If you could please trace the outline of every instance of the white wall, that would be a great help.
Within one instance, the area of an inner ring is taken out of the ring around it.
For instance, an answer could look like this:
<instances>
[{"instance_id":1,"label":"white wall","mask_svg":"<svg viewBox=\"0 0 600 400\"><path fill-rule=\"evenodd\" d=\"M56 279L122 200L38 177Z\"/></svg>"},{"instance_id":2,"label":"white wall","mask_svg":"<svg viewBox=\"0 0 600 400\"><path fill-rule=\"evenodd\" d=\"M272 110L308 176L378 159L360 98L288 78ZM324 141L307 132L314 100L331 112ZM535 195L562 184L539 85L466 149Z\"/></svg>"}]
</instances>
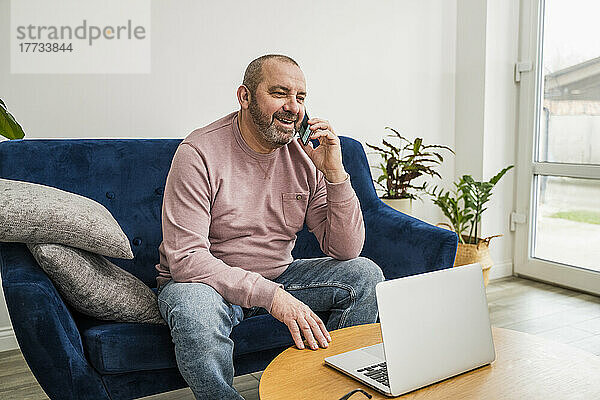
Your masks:
<instances>
[{"instance_id":1,"label":"white wall","mask_svg":"<svg viewBox=\"0 0 600 400\"><path fill-rule=\"evenodd\" d=\"M518 54L519 0L487 0L486 47L486 64L485 85L486 89L485 106L484 142L482 154L484 153L483 178L488 180L506 166L516 164L517 107L518 85L514 81L514 67ZM512 265L514 249L514 233L510 232L510 214L514 209L514 188L516 184L515 170L511 169L494 188L494 194L488 205L488 210L482 219L482 237L498 234L505 235L498 239L493 239L491 250L492 259L497 263L496 271L491 272L492 277L507 272L512 273Z\"/></svg>"},{"instance_id":2,"label":"white wall","mask_svg":"<svg viewBox=\"0 0 600 400\"><path fill-rule=\"evenodd\" d=\"M307 78L308 94L307 105L312 115L330 119L337 134L354 137L362 142L380 143L386 125L394 127L409 137L422 136L426 142L454 146L456 15L456 0L314 1L307 2L266 0L249 2L183 1L171 2L153 0L151 30L152 52L151 73L146 75L10 75L9 50L9 0L0 0L0 95L23 126L28 138L123 137L149 138L160 137L183 138L192 130L237 109L235 91L250 60L265 53L285 53L299 62ZM415 204L415 215L433 222L441 221L441 213L429 202ZM439 172L450 182L454 177L454 160L450 156ZM0 331L7 323L6 314L0 311Z\"/></svg>"},{"instance_id":3,"label":"white wall","mask_svg":"<svg viewBox=\"0 0 600 400\"><path fill-rule=\"evenodd\" d=\"M0 68L0 86L3 95L31 138L116 137L183 137L196 127L204 125L237 108L235 92L247 63L257 56L270 52L280 52L295 57L306 74L309 93L307 103L312 115L330 119L337 133L372 143L380 143L386 125L392 126L410 137L421 136L428 142L453 146L456 1L443 0L413 1L336 1L299 3L270 1L224 3L203 1L153 2L151 31L152 49L152 73L147 75L8 75L9 59L3 59ZM431 203L416 203L416 215L434 221L441 216ZM453 160L451 156L440 171L446 178L454 173ZM2 0L2 17L8 26L8 1ZM2 40L2 54L8 54L8 40ZM293 9L293 16L281 11Z\"/></svg>"},{"instance_id":4,"label":"white wall","mask_svg":"<svg viewBox=\"0 0 600 400\"><path fill-rule=\"evenodd\" d=\"M455 134L456 152L456 177L469 173L476 179L488 180L503 168L515 163L515 153L517 94L518 87L513 78L514 67L518 54L519 0L458 0L457 5L456 129ZM495 266L489 275L493 278L512 274L513 247L514 235L509 229L509 216L513 210L515 174L512 169L497 185L481 222L481 237L503 234L501 238L493 239L490 249Z\"/></svg>"}]
</instances>

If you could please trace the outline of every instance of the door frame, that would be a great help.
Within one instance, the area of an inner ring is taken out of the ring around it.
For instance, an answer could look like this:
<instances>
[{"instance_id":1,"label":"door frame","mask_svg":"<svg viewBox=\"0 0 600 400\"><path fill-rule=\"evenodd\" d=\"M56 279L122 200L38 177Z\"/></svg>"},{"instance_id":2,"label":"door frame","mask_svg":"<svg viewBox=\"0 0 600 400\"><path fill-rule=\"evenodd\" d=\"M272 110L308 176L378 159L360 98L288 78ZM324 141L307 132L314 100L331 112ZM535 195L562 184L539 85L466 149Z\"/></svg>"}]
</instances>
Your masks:
<instances>
[{"instance_id":1,"label":"door frame","mask_svg":"<svg viewBox=\"0 0 600 400\"><path fill-rule=\"evenodd\" d=\"M581 268L544 260L532 257L535 231L533 222L535 218L534 212L537 202L535 174L585 178L600 179L600 165L561 164L534 161L540 120L538 114L540 109L542 77L540 72L542 60L542 33L544 10L544 0L521 0L520 26L519 61L531 62L532 70L521 74L518 107L516 188L516 214L525 215L525 223L516 225L515 240L514 269L515 275L527 277L595 294L600 296L600 273Z\"/></svg>"}]
</instances>

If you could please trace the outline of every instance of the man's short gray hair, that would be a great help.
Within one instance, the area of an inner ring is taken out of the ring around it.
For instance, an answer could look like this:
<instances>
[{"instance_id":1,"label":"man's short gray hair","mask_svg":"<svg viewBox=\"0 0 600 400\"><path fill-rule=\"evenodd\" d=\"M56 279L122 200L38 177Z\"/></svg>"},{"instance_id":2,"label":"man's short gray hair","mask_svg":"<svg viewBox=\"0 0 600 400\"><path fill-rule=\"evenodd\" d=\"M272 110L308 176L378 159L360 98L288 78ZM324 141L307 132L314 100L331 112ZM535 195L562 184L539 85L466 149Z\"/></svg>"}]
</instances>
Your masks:
<instances>
[{"instance_id":1,"label":"man's short gray hair","mask_svg":"<svg viewBox=\"0 0 600 400\"><path fill-rule=\"evenodd\" d=\"M262 66L265 61L272 59L279 61L286 62L290 63L299 67L296 61L289 57L284 55L276 54L267 54L269 55L264 55L252 61L247 67L244 74L243 85L247 87L252 95L255 93L257 87L262 80Z\"/></svg>"}]
</instances>

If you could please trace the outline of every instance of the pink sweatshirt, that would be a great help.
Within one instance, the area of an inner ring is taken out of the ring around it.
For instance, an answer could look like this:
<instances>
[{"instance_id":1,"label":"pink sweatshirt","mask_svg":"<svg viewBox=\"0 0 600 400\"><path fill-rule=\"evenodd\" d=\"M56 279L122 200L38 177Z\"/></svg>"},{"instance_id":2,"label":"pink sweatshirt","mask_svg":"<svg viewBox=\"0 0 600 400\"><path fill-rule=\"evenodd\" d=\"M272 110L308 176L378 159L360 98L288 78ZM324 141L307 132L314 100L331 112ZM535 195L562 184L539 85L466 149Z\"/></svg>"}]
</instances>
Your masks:
<instances>
[{"instance_id":1,"label":"pink sweatshirt","mask_svg":"<svg viewBox=\"0 0 600 400\"><path fill-rule=\"evenodd\" d=\"M160 261L155 268L160 272L157 281L159 286L171 279L177 282L201 282L211 286L231 303L245 307L260 306L270 311L275 292L280 285L271 280L282 274L293 259L291 254L296 238L304 223L316 237L323 252L332 257L343 260L359 257L364 241L364 225L358 199L348 179L338 184L329 183L308 157L296 140L268 154L257 153L248 146L241 135L238 124L238 113L234 112L205 127L195 130L185 138L176 150L166 182L162 210L162 227L163 241L159 247Z\"/></svg>"}]
</instances>

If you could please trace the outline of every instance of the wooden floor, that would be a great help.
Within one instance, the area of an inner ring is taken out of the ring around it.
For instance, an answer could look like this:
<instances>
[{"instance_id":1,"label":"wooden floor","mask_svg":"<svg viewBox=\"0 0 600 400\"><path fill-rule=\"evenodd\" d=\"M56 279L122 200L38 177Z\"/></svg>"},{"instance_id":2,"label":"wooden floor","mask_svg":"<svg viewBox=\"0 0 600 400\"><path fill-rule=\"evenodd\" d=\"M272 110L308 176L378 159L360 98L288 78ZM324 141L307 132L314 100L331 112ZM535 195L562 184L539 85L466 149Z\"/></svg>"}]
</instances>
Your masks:
<instances>
[{"instance_id":1,"label":"wooden floor","mask_svg":"<svg viewBox=\"0 0 600 400\"><path fill-rule=\"evenodd\" d=\"M491 282L487 289L487 294L491 320L493 325L539 335L560 342L569 344L600 356L600 298L524 279L512 277ZM48 398L44 393L29 370L19 350L0 353L0 400L35 400ZM261 373L255 373L234 378L234 385L246 400L258 400L258 385ZM144 398L146 400L194 400L191 390L187 388Z\"/></svg>"}]
</instances>

